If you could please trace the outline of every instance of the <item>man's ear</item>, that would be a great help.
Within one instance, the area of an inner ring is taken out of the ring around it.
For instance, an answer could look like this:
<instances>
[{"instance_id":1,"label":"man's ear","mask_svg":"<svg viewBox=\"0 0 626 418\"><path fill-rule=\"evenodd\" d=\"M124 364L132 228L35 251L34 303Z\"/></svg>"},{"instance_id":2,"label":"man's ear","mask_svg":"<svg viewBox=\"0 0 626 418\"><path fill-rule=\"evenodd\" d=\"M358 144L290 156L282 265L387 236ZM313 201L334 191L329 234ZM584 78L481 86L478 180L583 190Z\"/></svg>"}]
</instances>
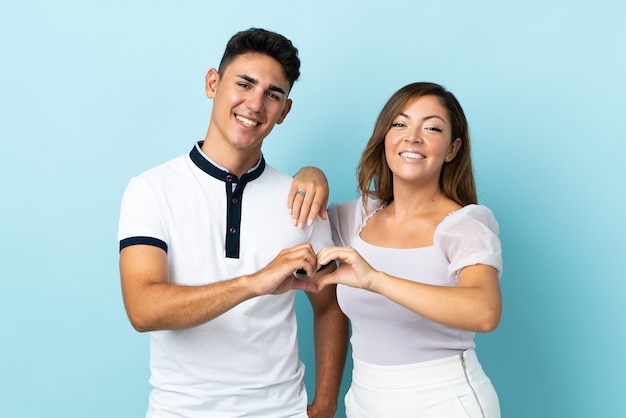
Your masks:
<instances>
[{"instance_id":1,"label":"man's ear","mask_svg":"<svg viewBox=\"0 0 626 418\"><path fill-rule=\"evenodd\" d=\"M214 98L216 93L217 87L220 80L220 76L218 72L215 68L210 68L205 77L205 92L208 98Z\"/></svg>"},{"instance_id":2,"label":"man's ear","mask_svg":"<svg viewBox=\"0 0 626 418\"><path fill-rule=\"evenodd\" d=\"M276 124L281 124L284 120L291 109L292 104L292 100L291 99L287 99L285 105L281 114L276 122Z\"/></svg>"}]
</instances>

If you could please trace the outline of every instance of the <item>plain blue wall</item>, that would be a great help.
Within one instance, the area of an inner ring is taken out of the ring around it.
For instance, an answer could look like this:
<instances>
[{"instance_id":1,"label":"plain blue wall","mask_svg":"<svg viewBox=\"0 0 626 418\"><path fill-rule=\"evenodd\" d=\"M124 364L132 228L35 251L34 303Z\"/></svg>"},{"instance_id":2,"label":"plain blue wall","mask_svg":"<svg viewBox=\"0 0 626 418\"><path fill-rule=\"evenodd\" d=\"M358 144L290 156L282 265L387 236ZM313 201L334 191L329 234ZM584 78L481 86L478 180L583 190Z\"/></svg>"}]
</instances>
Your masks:
<instances>
[{"instance_id":1,"label":"plain blue wall","mask_svg":"<svg viewBox=\"0 0 626 418\"><path fill-rule=\"evenodd\" d=\"M500 221L505 261L502 285L505 306L501 325L495 332L477 337L482 363L499 391L504 417L626 417L624 368L626 275L623 266L625 228L623 204L626 146L624 137L626 42L624 2L520 1L486 2L444 1L361 2L320 0L301 4L292 1L254 2L76 1L3 2L0 6L0 158L0 276L0 417L140 417L145 412L148 389L148 337L134 332L126 319L119 287L116 234L119 200L130 176L185 152L205 134L211 103L203 94L203 76L209 67L217 65L227 39L238 30L257 25L286 34L302 52L302 77L293 90L294 108L284 124L276 128L265 144L268 161L292 174L301 165L317 164L327 172L332 188L331 200L354 199L354 167L382 104L400 85L426 79L444 84L456 94L467 112L473 136L474 158L481 201L492 208ZM312 384L312 357L308 306L299 296L302 355L309 368L306 380Z\"/></svg>"}]
</instances>

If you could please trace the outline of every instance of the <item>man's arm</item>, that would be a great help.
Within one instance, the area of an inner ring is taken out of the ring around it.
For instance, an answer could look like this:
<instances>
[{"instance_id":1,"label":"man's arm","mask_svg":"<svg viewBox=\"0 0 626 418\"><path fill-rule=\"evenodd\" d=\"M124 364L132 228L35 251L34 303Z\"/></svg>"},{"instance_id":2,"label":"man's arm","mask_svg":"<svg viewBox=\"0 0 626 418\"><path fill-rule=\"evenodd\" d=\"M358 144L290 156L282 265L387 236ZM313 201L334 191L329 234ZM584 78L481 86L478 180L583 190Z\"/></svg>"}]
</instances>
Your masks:
<instances>
[{"instance_id":1,"label":"man's arm","mask_svg":"<svg viewBox=\"0 0 626 418\"><path fill-rule=\"evenodd\" d=\"M200 286L183 286L169 283L168 260L166 252L160 248L148 245L135 245L124 248L120 254L120 276L125 307L131 323L136 330L142 332L157 330L185 329L203 324L215 318L244 301L257 296L267 294L280 294L292 289L300 289L316 292L318 287L312 282L296 278L293 273L296 269L304 269L312 275L316 267L316 258L310 244L302 244L282 251L266 267L253 275L240 277Z\"/></svg>"},{"instance_id":2,"label":"man's arm","mask_svg":"<svg viewBox=\"0 0 626 418\"><path fill-rule=\"evenodd\" d=\"M335 286L330 286L317 293L307 292L313 311L316 372L316 378L315 399L308 409L309 418L332 418L337 408L337 401L346 357L349 334L348 318L341 311L337 302ZM323 270L317 273L317 277L332 272L337 268L333 262Z\"/></svg>"}]
</instances>

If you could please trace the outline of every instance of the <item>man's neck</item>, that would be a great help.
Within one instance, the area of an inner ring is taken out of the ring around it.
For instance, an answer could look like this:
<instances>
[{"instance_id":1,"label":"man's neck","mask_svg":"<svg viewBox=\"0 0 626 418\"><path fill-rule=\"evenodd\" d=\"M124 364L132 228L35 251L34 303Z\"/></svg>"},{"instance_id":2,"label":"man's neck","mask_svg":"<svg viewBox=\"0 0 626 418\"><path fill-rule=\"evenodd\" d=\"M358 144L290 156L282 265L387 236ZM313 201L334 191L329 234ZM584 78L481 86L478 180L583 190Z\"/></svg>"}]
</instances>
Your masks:
<instances>
[{"instance_id":1,"label":"man's neck","mask_svg":"<svg viewBox=\"0 0 626 418\"><path fill-rule=\"evenodd\" d=\"M260 149L248 150L241 150L228 147L223 147L218 144L211 142L207 136L201 148L202 152L218 165L225 168L231 173L235 175L239 178L246 173L256 165L260 158Z\"/></svg>"}]
</instances>

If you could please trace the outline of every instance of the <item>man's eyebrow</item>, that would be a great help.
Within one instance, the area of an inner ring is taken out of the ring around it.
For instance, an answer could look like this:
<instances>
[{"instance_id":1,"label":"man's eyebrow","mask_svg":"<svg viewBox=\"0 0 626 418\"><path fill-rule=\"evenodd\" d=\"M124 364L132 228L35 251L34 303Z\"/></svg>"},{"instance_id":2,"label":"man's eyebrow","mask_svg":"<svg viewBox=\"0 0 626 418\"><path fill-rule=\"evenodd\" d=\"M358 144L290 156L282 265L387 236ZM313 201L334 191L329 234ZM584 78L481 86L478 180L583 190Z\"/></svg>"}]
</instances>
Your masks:
<instances>
[{"instance_id":1,"label":"man's eyebrow","mask_svg":"<svg viewBox=\"0 0 626 418\"><path fill-rule=\"evenodd\" d=\"M254 85L258 85L258 80L254 78L247 75L238 75L238 78L239 77L250 83ZM281 87L273 85L270 85L268 89L271 91L277 92L286 95L285 91Z\"/></svg>"},{"instance_id":2,"label":"man's eyebrow","mask_svg":"<svg viewBox=\"0 0 626 418\"><path fill-rule=\"evenodd\" d=\"M237 76L252 84L256 85L258 84L258 80L247 75L239 75Z\"/></svg>"},{"instance_id":3,"label":"man's eyebrow","mask_svg":"<svg viewBox=\"0 0 626 418\"><path fill-rule=\"evenodd\" d=\"M280 93L284 95L286 95L286 93L281 87L273 85L270 85L269 88L269 90Z\"/></svg>"}]
</instances>

